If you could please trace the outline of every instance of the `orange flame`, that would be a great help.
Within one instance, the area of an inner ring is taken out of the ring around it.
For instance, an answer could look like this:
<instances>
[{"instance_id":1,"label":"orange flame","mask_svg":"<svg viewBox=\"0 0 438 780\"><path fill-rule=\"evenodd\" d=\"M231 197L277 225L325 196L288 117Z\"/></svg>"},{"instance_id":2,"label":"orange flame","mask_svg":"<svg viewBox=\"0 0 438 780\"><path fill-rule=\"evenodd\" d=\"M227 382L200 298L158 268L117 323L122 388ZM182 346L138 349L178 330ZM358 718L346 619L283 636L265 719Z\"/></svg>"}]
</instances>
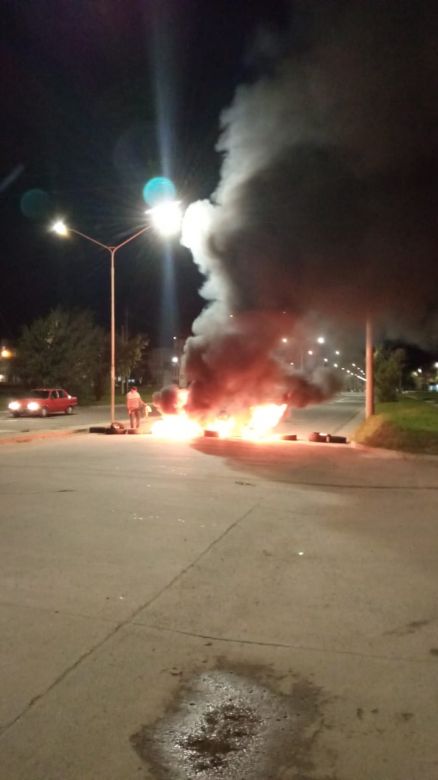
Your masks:
<instances>
[{"instance_id":1,"label":"orange flame","mask_svg":"<svg viewBox=\"0 0 438 780\"><path fill-rule=\"evenodd\" d=\"M272 435L272 430L278 423L282 417L287 407L287 404L281 404L268 403L250 408L250 417L248 422L242 429L240 434L242 438L247 438L253 440L260 440Z\"/></svg>"},{"instance_id":2,"label":"orange flame","mask_svg":"<svg viewBox=\"0 0 438 780\"><path fill-rule=\"evenodd\" d=\"M179 440L190 440L203 434L203 429L197 422L189 418L185 412L181 411L177 414L173 415L164 415L152 425L151 432L154 435L161 438Z\"/></svg>"},{"instance_id":3,"label":"orange flame","mask_svg":"<svg viewBox=\"0 0 438 780\"><path fill-rule=\"evenodd\" d=\"M256 441L277 438L272 432L273 428L278 424L288 405L270 403L251 407L243 417L219 417L210 421L203 426L198 422L190 418L183 409L186 398L180 394L178 406L179 412L174 415L165 415L153 424L151 431L156 437L178 440L189 440L203 435L204 429L216 432L220 438L235 437Z\"/></svg>"}]
</instances>

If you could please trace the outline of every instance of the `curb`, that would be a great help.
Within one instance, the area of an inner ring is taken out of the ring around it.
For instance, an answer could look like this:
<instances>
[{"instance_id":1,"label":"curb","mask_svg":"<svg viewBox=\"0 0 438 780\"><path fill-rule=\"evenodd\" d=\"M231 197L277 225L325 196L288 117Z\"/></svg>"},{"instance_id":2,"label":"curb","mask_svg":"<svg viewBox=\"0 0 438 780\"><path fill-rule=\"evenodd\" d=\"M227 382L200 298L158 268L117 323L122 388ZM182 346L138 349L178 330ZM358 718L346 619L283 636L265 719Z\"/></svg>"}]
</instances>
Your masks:
<instances>
[{"instance_id":1,"label":"curb","mask_svg":"<svg viewBox=\"0 0 438 780\"><path fill-rule=\"evenodd\" d=\"M0 446L3 445L18 443L28 443L37 440L44 440L54 438L61 438L80 433L84 433L88 432L88 426L87 428L69 429L46 431L40 431L27 434L16 434L14 437L0 438Z\"/></svg>"},{"instance_id":2,"label":"curb","mask_svg":"<svg viewBox=\"0 0 438 780\"><path fill-rule=\"evenodd\" d=\"M433 462L438 462L438 455L423 453L417 453L399 450L393 450L385 448L374 447L356 442L353 439L350 443L352 448L375 455L382 455L382 457L391 457L399 459L412 460L418 459L423 460L429 460Z\"/></svg>"},{"instance_id":3,"label":"curb","mask_svg":"<svg viewBox=\"0 0 438 780\"><path fill-rule=\"evenodd\" d=\"M347 435L351 442L351 436L363 421L364 419L364 412L365 411L361 410L358 412L338 429L336 431L337 434L343 435Z\"/></svg>"},{"instance_id":4,"label":"curb","mask_svg":"<svg viewBox=\"0 0 438 780\"><path fill-rule=\"evenodd\" d=\"M29 443L33 441L62 438L77 434L90 433L90 427L98 426L100 424L95 424L95 426L88 425L85 427L39 431L32 432L2 437L0 435L0 446L17 443ZM107 423L101 423L102 428L107 426Z\"/></svg>"}]
</instances>

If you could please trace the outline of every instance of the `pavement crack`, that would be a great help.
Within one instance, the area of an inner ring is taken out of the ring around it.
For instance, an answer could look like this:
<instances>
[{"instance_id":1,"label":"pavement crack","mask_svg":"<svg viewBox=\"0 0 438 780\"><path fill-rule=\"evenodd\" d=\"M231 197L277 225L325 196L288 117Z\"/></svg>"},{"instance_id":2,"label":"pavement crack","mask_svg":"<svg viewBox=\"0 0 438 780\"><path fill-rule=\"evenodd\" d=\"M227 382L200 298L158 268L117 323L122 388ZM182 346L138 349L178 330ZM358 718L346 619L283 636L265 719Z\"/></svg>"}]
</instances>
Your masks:
<instances>
[{"instance_id":1,"label":"pavement crack","mask_svg":"<svg viewBox=\"0 0 438 780\"><path fill-rule=\"evenodd\" d=\"M237 525L248 517L258 505L257 501L249 509L236 519L203 550L199 554L192 562L180 571L160 590L144 603L139 606L126 618L120 622L110 631L90 648L82 654L60 674L56 678L45 690L33 697L15 717L0 728L0 739L17 723L39 702L49 694L85 661L101 648L118 633L121 629L134 622L135 617L142 611L146 609L188 572L197 565L200 560L206 555L232 531Z\"/></svg>"},{"instance_id":2,"label":"pavement crack","mask_svg":"<svg viewBox=\"0 0 438 780\"><path fill-rule=\"evenodd\" d=\"M127 622L132 622L138 613L144 609L146 609L155 601L168 590L181 578L199 563L200 560L206 555L230 533L236 528L238 524L247 518L254 510L258 506L260 502L256 502L250 508L234 521L215 539L187 566L178 573L167 585L163 587L161 591L151 598L148 602L136 609Z\"/></svg>"},{"instance_id":3,"label":"pavement crack","mask_svg":"<svg viewBox=\"0 0 438 780\"><path fill-rule=\"evenodd\" d=\"M182 629L167 627L154 624L148 624L137 622L134 619L131 624L144 629L154 630L159 632L176 634L193 638L231 644L237 644L261 647L266 647L320 653L331 653L335 655L346 656L386 661L403 662L424 665L436 665L436 661L425 658L425 659L401 656L395 656L376 653L370 653L352 650L345 650L301 644L282 642L272 642L238 638L239 637L226 637L208 634L193 632Z\"/></svg>"},{"instance_id":4,"label":"pavement crack","mask_svg":"<svg viewBox=\"0 0 438 780\"><path fill-rule=\"evenodd\" d=\"M27 610L35 612L41 612L45 614L59 615L63 617L78 618L87 621L92 621L96 623L110 624L114 625L115 622L112 618L100 615L86 614L72 610L66 610L59 608L22 603L15 601L0 599L0 607L13 607L14 609Z\"/></svg>"}]
</instances>

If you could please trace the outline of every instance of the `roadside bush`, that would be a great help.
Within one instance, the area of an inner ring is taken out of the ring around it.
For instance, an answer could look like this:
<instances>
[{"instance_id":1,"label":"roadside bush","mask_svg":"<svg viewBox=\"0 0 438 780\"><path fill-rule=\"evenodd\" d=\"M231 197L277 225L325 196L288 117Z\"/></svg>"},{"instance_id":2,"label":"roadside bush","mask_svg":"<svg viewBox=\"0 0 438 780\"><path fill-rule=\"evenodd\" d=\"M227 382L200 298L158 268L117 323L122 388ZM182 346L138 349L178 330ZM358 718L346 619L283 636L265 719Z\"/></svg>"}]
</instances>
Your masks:
<instances>
[{"instance_id":1,"label":"roadside bush","mask_svg":"<svg viewBox=\"0 0 438 780\"><path fill-rule=\"evenodd\" d=\"M403 365L405 361L405 352L401 349L397 349L392 351L384 350L378 350L375 355L374 362L375 387L378 402L390 402L398 400L399 394L401 390Z\"/></svg>"}]
</instances>

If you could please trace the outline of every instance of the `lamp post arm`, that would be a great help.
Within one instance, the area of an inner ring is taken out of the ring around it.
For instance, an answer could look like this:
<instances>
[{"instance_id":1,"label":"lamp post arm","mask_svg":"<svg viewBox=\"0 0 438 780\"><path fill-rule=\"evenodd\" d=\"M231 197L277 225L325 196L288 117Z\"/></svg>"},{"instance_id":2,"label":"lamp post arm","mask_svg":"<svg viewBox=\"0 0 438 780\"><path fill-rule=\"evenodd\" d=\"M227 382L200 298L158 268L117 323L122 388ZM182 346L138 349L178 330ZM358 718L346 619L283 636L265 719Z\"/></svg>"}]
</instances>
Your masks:
<instances>
[{"instance_id":1,"label":"lamp post arm","mask_svg":"<svg viewBox=\"0 0 438 780\"><path fill-rule=\"evenodd\" d=\"M127 239L116 246L112 247L106 247L112 250L117 251L121 248L135 239L147 231L151 229L149 225L147 225L137 232L129 237Z\"/></svg>"},{"instance_id":2,"label":"lamp post arm","mask_svg":"<svg viewBox=\"0 0 438 780\"><path fill-rule=\"evenodd\" d=\"M111 247L107 245L106 245L101 242L74 228L69 227L68 230L73 233L95 244L108 251L111 251Z\"/></svg>"},{"instance_id":3,"label":"lamp post arm","mask_svg":"<svg viewBox=\"0 0 438 780\"><path fill-rule=\"evenodd\" d=\"M68 230L73 233L93 243L110 252L117 251L121 248L152 228L148 225L135 233L122 242L117 245L107 245L84 233L74 228L69 227Z\"/></svg>"}]
</instances>

